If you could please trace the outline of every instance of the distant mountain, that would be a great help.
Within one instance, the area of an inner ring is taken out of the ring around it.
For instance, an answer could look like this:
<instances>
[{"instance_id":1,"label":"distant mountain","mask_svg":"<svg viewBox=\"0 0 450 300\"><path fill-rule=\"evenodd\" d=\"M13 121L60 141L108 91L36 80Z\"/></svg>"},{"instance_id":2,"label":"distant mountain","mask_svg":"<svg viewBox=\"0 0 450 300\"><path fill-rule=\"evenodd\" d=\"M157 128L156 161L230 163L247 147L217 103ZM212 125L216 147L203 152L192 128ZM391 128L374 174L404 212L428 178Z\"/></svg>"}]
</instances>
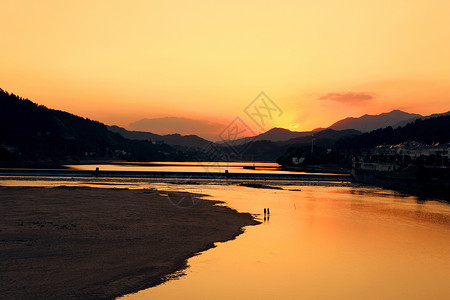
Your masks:
<instances>
[{"instance_id":1,"label":"distant mountain","mask_svg":"<svg viewBox=\"0 0 450 300\"><path fill-rule=\"evenodd\" d=\"M132 140L143 140L152 141L161 140L161 135L156 134L149 132L133 131L129 131L124 128L120 127L116 125L111 125L113 126L106 125L107 129L111 131L111 132L118 133L125 138Z\"/></svg>"},{"instance_id":2,"label":"distant mountain","mask_svg":"<svg viewBox=\"0 0 450 300\"><path fill-rule=\"evenodd\" d=\"M307 136L299 137L281 143L285 145L300 144L311 144L313 137L314 139L314 143L323 147L331 148L334 144L337 141L341 138L346 137L351 137L356 136L361 134L361 132L353 129L339 130L341 131L330 129L323 130Z\"/></svg>"},{"instance_id":3,"label":"distant mountain","mask_svg":"<svg viewBox=\"0 0 450 300\"><path fill-rule=\"evenodd\" d=\"M249 142L260 141L285 142L293 140L293 142L303 142L310 141L313 134L318 135L316 139L322 139L326 133L328 133L333 136L328 137L330 141L334 142L341 137L347 135L356 135L365 132L383 127L390 126L404 120L421 117L421 115L407 113L397 110L395 110L389 113L385 113L378 115L367 115L357 118L346 118L335 123L328 128L317 128L311 131L300 131L298 132L276 127L253 137L247 137L233 141L234 144L241 145ZM325 143L328 145L331 143Z\"/></svg>"},{"instance_id":4,"label":"distant mountain","mask_svg":"<svg viewBox=\"0 0 450 300\"><path fill-rule=\"evenodd\" d=\"M450 112L439 114L435 114L425 117L419 114L413 114L394 109L393 111L376 115L364 115L358 118L349 117L334 123L328 128L322 128L320 127L310 131L297 132L282 128L278 128L276 127L253 137L246 137L232 142L235 144L241 145L250 142L260 141L283 142L287 142L287 144L294 142L298 142L302 143L307 141L311 141L311 137L314 133L316 139L328 139L331 141L335 141L341 137L348 135L356 135L374 130L391 126L394 128L405 125L418 119L430 118L439 116L450 115ZM330 136L326 137L324 136L328 133ZM325 143L328 145L331 143Z\"/></svg>"},{"instance_id":5,"label":"distant mountain","mask_svg":"<svg viewBox=\"0 0 450 300\"><path fill-rule=\"evenodd\" d=\"M384 128L388 126L393 126L403 121L420 118L422 117L421 115L408 113L398 110L394 110L388 113L384 113L377 115L364 115L358 118L350 117L336 122L329 127L330 129L339 130L350 129L354 129L363 132L368 132L380 128Z\"/></svg>"},{"instance_id":6,"label":"distant mountain","mask_svg":"<svg viewBox=\"0 0 450 300\"><path fill-rule=\"evenodd\" d=\"M77 116L66 112L50 109L4 91L0 89L0 162L7 166L12 162L53 162L86 160L95 159L123 159L139 161L186 159L182 157L178 157L179 153L169 145L155 145L147 141L135 141L129 140L116 133L110 132L104 124Z\"/></svg>"},{"instance_id":7,"label":"distant mountain","mask_svg":"<svg viewBox=\"0 0 450 300\"><path fill-rule=\"evenodd\" d=\"M279 128L275 127L264 133L260 134L255 137L255 140L264 140L276 142L281 141L286 141L295 138L299 137L303 137L311 135L313 132L308 131L304 132L296 132L288 130L289 129Z\"/></svg>"},{"instance_id":8,"label":"distant mountain","mask_svg":"<svg viewBox=\"0 0 450 300\"><path fill-rule=\"evenodd\" d=\"M266 141L277 142L286 141L294 138L308 136L315 133L311 131L299 132L291 131L287 129L275 127L267 131L258 135L251 137L247 137L235 140L233 143L235 145L242 145L250 142L261 141ZM218 144L222 144L226 141L222 141Z\"/></svg>"},{"instance_id":9,"label":"distant mountain","mask_svg":"<svg viewBox=\"0 0 450 300\"><path fill-rule=\"evenodd\" d=\"M450 142L450 115L435 117L424 119L418 119L413 122L408 124L403 127L399 127L395 129L391 127L381 128L361 135L348 138L341 138L334 146L335 149L347 149L358 150L372 148L376 146L385 144L388 145L396 144L408 141L414 141L425 144L440 143L446 143Z\"/></svg>"},{"instance_id":10,"label":"distant mountain","mask_svg":"<svg viewBox=\"0 0 450 300\"><path fill-rule=\"evenodd\" d=\"M263 134L258 136L254 139L241 144L236 147L237 152L242 154L236 159L267 161L274 161L284 153L291 147L310 146L314 138L314 145L324 148L332 148L339 139L344 137L349 138L362 134L361 132L352 129L339 131L331 129L327 129L317 132L292 132L277 128L274 130L269 130L270 134L266 135ZM281 133L281 137L285 139L291 136L298 136L287 140L272 141L264 138L271 138L277 140L276 136L271 135L275 133ZM225 146L224 150L227 150Z\"/></svg>"},{"instance_id":11,"label":"distant mountain","mask_svg":"<svg viewBox=\"0 0 450 300\"><path fill-rule=\"evenodd\" d=\"M219 140L220 133L226 128L226 124L222 124L218 122L214 122L205 120L193 119L182 117L163 117L161 118L150 118L142 119L131 124L129 128L134 131L149 132L155 133L161 135L179 134L184 135L190 135L194 134L203 138L214 141Z\"/></svg>"},{"instance_id":12,"label":"distant mountain","mask_svg":"<svg viewBox=\"0 0 450 300\"><path fill-rule=\"evenodd\" d=\"M413 117L413 118L401 121L392 126L394 129L398 127L407 125L409 123L413 122L418 119L428 119L430 118L443 116L450 115L450 110L449 112L438 114L434 114L427 116Z\"/></svg>"},{"instance_id":13,"label":"distant mountain","mask_svg":"<svg viewBox=\"0 0 450 300\"><path fill-rule=\"evenodd\" d=\"M113 126L106 126L110 131L118 133L122 136L128 139L133 140L159 141L162 141L166 144L174 146L195 147L200 148L204 147L211 142L208 141L195 135L182 135L178 134L162 135L155 134L150 132L134 131L129 131L124 128L115 125Z\"/></svg>"}]
</instances>

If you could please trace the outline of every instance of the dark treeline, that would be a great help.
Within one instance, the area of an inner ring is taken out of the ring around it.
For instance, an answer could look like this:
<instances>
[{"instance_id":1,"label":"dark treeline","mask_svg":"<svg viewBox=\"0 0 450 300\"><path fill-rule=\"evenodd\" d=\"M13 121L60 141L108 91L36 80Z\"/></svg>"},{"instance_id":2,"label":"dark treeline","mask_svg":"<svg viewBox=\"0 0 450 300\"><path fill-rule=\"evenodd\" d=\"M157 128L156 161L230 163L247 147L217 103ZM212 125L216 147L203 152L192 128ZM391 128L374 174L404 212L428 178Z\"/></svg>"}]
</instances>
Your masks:
<instances>
[{"instance_id":1,"label":"dark treeline","mask_svg":"<svg viewBox=\"0 0 450 300\"><path fill-rule=\"evenodd\" d=\"M368 133L348 135L335 140L333 144L329 143L324 143L319 139L316 140L315 152L311 152L311 147L299 145L291 145L276 161L284 166L292 165L292 157L305 158L301 165L335 164L350 167L352 162L352 155L360 155L370 149L380 145L393 145L409 141L414 141L428 145L435 143L446 143L450 141L450 116L440 116L427 119L418 119L404 126L394 129L391 127L381 128ZM446 165L445 159L435 155L426 158L422 157L414 161L414 163L430 165ZM397 163L401 159L404 164L413 163L411 159L407 157L383 157L374 155L370 157L374 161ZM324 148L331 148L330 150Z\"/></svg>"},{"instance_id":2,"label":"dark treeline","mask_svg":"<svg viewBox=\"0 0 450 300\"><path fill-rule=\"evenodd\" d=\"M22 162L41 162L56 165L67 162L75 163L79 161L95 160L164 161L170 160L176 161L207 160L198 146L193 148L160 144L155 144L147 140L131 140L109 130L107 126L99 122L76 116L66 112L50 109L4 91L0 89L0 166L20 166ZM345 130L339 131L328 129L306 136L280 142L262 141L252 141L242 144L230 146L227 142L214 145L229 160L272 161L277 160L284 165L292 164L292 157L305 158L304 164L338 164L350 162L350 155L382 144L396 144L407 141L414 141L425 144L450 142L450 116L442 116L423 120L419 119L405 126L395 129L388 127L363 134L354 130ZM310 153L311 143L316 147L314 153ZM225 159L213 157L209 159Z\"/></svg>"},{"instance_id":3,"label":"dark treeline","mask_svg":"<svg viewBox=\"0 0 450 300\"><path fill-rule=\"evenodd\" d=\"M66 161L109 159L125 159L135 161L168 160L185 160L183 153L167 145L155 145L148 141L128 140L116 133L109 131L105 125L99 122L76 116L66 112L50 109L9 93L0 89L0 161L4 164L31 161L61 162Z\"/></svg>"},{"instance_id":4,"label":"dark treeline","mask_svg":"<svg viewBox=\"0 0 450 300\"><path fill-rule=\"evenodd\" d=\"M262 140L250 141L246 143L234 146L237 153L241 155L235 155L226 147L222 147L224 151L228 151L228 153L233 160L262 161L276 161L283 156L285 157L281 161L288 161L287 156L297 151L296 156L301 155L304 149L311 149L311 144L314 143L315 147L319 147L320 151L332 148L337 140L343 137L351 137L362 133L358 131L350 129L351 130L339 130L327 129L312 133L305 136L293 138L285 141L279 141L275 142L266 140ZM307 159L308 162L316 161L316 159Z\"/></svg>"},{"instance_id":5,"label":"dark treeline","mask_svg":"<svg viewBox=\"0 0 450 300\"><path fill-rule=\"evenodd\" d=\"M333 148L339 150L355 150L372 148L376 146L385 144L388 145L397 144L408 141L414 141L425 144L440 143L445 143L450 141L450 116L442 116L426 119L419 119L404 126L394 129L390 126L385 128L375 130L361 135L348 138L343 138L336 142Z\"/></svg>"}]
</instances>

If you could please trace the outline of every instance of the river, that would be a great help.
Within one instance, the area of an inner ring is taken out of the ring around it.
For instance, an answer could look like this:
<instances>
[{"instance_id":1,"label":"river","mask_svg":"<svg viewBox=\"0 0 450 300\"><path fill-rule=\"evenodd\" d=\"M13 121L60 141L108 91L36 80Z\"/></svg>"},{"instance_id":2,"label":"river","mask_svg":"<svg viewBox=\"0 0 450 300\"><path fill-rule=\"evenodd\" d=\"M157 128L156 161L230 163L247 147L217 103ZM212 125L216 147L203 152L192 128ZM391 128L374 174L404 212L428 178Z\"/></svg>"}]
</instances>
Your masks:
<instances>
[{"instance_id":1,"label":"river","mask_svg":"<svg viewBox=\"0 0 450 300\"><path fill-rule=\"evenodd\" d=\"M185 275L155 287L133 294L124 296L125 299L342 299L450 299L450 204L436 200L422 201L416 197L402 195L389 190L341 183L323 183L268 182L264 184L281 187L283 190L251 188L234 183L217 181L183 185L163 181L142 179L62 178L19 178L14 180L0 180L1 185L25 185L48 186L67 185L103 187L154 188L165 190L180 190L206 194L206 199L223 200L224 204L242 212L251 212L261 221L261 225L246 227L245 232L232 241L218 243L216 247L189 259ZM263 208L270 208L270 216L264 217ZM192 207L179 209L196 209Z\"/></svg>"},{"instance_id":2,"label":"river","mask_svg":"<svg viewBox=\"0 0 450 300\"><path fill-rule=\"evenodd\" d=\"M238 210L257 214L263 224L246 228L244 233L235 240L219 244L214 248L190 259L186 275L156 287L126 296L125 299L330 299L450 299L450 205L439 201L419 201L414 197L405 197L393 192L377 188L326 186L285 186L285 190L257 189L239 186L208 185L201 187L203 193L208 194L210 199L225 200L227 205ZM270 218L264 218L262 210L266 207L270 208Z\"/></svg>"}]
</instances>

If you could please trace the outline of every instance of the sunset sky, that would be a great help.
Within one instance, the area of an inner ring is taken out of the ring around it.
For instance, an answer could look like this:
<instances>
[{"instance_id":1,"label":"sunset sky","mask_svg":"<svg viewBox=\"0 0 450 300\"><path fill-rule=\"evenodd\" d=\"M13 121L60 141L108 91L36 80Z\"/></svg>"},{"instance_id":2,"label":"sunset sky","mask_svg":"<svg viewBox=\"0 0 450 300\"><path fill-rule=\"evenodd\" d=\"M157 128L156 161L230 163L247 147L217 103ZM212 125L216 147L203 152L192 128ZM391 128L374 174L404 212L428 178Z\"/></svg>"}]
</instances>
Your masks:
<instances>
[{"instance_id":1,"label":"sunset sky","mask_svg":"<svg viewBox=\"0 0 450 300\"><path fill-rule=\"evenodd\" d=\"M0 52L0 88L53 108L63 110L109 124L115 124L129 128L131 124L142 119L173 117L202 120L226 125L238 116L251 125L243 110L263 90L284 112L263 130L278 126L300 131L328 126L345 117L386 112L396 109L425 115L450 111L450 0L332 1L265 1L261 0L197 1L25 1L2 1L0 12L1 43Z\"/></svg>"}]
</instances>

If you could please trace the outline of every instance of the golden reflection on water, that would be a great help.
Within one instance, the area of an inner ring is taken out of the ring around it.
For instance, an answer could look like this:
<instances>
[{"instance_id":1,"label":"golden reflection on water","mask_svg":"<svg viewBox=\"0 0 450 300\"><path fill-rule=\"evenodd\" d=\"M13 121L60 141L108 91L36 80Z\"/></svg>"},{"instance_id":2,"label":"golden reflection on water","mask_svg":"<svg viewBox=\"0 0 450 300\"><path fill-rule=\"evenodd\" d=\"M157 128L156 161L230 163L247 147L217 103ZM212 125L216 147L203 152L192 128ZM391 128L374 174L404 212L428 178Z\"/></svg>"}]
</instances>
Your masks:
<instances>
[{"instance_id":1,"label":"golden reflection on water","mask_svg":"<svg viewBox=\"0 0 450 300\"><path fill-rule=\"evenodd\" d=\"M450 204L433 201L419 201L414 197L399 196L394 192L377 188L282 185L285 190L256 189L242 186L222 184L178 185L161 181L141 179L71 178L40 178L33 180L29 178L0 179L0 185L11 186L86 186L108 188L157 188L163 190L187 190L212 195L208 198L226 201L226 204L240 211L256 214L263 224L246 228L246 232L235 240L223 243L189 260L190 268L186 269L187 276L125 297L136 299L290 299L450 299ZM264 221L263 209L269 207L271 212L270 217Z\"/></svg>"},{"instance_id":2,"label":"golden reflection on water","mask_svg":"<svg viewBox=\"0 0 450 300\"><path fill-rule=\"evenodd\" d=\"M312 174L310 173L279 170L280 165L276 163L259 162L255 164L248 162L172 162L132 163L129 162L125 163L110 164L88 165L66 165L65 167L77 170L94 171L98 166L101 171L135 171L140 172L144 171L167 172L204 172L223 173L227 170L231 173L259 173L282 174L290 174L294 173L299 174ZM255 166L255 169L244 169L243 166L250 167ZM329 174L327 173L313 173L316 174Z\"/></svg>"},{"instance_id":3,"label":"golden reflection on water","mask_svg":"<svg viewBox=\"0 0 450 300\"><path fill-rule=\"evenodd\" d=\"M419 202L413 197L402 197L385 190L373 188L289 186L284 190L268 190L234 186L202 186L203 193L211 195L211 199L225 200L226 204L238 210L258 214L263 224L246 228L246 232L235 240L220 244L216 247L190 259L186 276L126 297L128 299L355 299L450 299L450 205L434 201ZM270 208L270 218L264 221L263 210L266 206Z\"/></svg>"}]
</instances>

